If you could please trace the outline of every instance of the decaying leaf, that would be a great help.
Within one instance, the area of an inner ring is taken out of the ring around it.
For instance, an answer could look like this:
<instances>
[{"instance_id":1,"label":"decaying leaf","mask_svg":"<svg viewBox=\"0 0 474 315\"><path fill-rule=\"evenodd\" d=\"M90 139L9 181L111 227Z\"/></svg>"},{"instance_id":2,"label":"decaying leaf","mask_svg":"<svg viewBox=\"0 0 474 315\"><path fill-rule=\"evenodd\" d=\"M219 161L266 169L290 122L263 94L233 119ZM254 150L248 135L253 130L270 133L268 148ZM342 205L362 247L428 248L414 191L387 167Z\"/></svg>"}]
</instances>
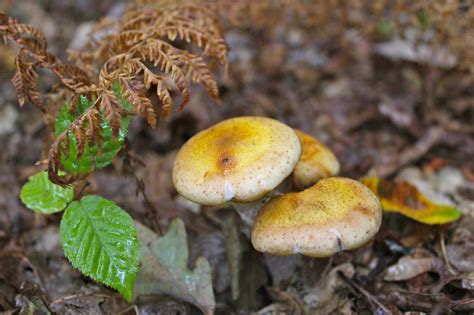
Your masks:
<instances>
[{"instance_id":1,"label":"decaying leaf","mask_svg":"<svg viewBox=\"0 0 474 315\"><path fill-rule=\"evenodd\" d=\"M446 49L446 47L439 47L435 50L431 47L427 45L421 44L416 45L415 43L398 39L388 42L386 42L375 45L374 52L382 56L391 59L398 59L420 63L426 63L436 67L445 68L453 68L458 62L457 58Z\"/></svg>"},{"instance_id":2,"label":"decaying leaf","mask_svg":"<svg viewBox=\"0 0 474 315\"><path fill-rule=\"evenodd\" d=\"M460 220L459 225L452 236L451 240L447 246L447 254L451 262L456 269L464 273L474 273L474 219L470 216L465 216Z\"/></svg>"},{"instance_id":3,"label":"decaying leaf","mask_svg":"<svg viewBox=\"0 0 474 315\"><path fill-rule=\"evenodd\" d=\"M375 193L380 200L382 206L385 211L396 212L419 222L426 224L444 224L452 222L460 218L462 214L460 210L451 206L434 204L413 185L406 181L392 181L383 179L376 177L367 177L360 180L366 185Z\"/></svg>"},{"instance_id":4,"label":"decaying leaf","mask_svg":"<svg viewBox=\"0 0 474 315\"><path fill-rule=\"evenodd\" d=\"M350 263L344 263L334 268L303 296L303 301L306 308L308 309L310 314L330 314L334 312L342 314L351 314L346 310L350 310L350 306L352 302L347 295L342 289L348 285L338 274L339 272L344 274L349 279L353 278L355 271L354 266Z\"/></svg>"},{"instance_id":5,"label":"decaying leaf","mask_svg":"<svg viewBox=\"0 0 474 315\"><path fill-rule=\"evenodd\" d=\"M168 232L164 236L160 238L152 231L146 227L136 222L137 233L142 245L141 266L138 272L134 288L134 298L143 295L156 295L167 294L193 304L198 307L206 314L213 314L215 307L215 302L212 287L211 268L207 260L203 258L198 258L195 264L194 271L187 268L188 252L186 233L183 221L176 219L170 225Z\"/></svg>"},{"instance_id":6,"label":"decaying leaf","mask_svg":"<svg viewBox=\"0 0 474 315\"><path fill-rule=\"evenodd\" d=\"M66 296L55 301L50 304L52 314L103 314L106 309L108 314L115 314L119 313L128 307L129 304L122 299L117 299L117 296L112 294L107 294L99 292L94 292L92 293L80 293Z\"/></svg>"},{"instance_id":7,"label":"decaying leaf","mask_svg":"<svg viewBox=\"0 0 474 315\"><path fill-rule=\"evenodd\" d=\"M449 204L461 209L464 214L469 214L474 217L474 200L467 195L462 193L462 191L474 191L474 182L469 180L465 175L462 170L452 166L445 166L435 171L430 171L429 166L422 169L413 166L402 169L396 177L396 180L406 180L416 186L419 191L434 203L441 204Z\"/></svg>"},{"instance_id":8,"label":"decaying leaf","mask_svg":"<svg viewBox=\"0 0 474 315\"><path fill-rule=\"evenodd\" d=\"M430 271L434 271L439 270L443 263L439 258L431 257L422 257L418 258L409 256L406 256L401 258L396 264L389 267L385 276L383 280L390 281L402 281L410 279L422 273Z\"/></svg>"},{"instance_id":9,"label":"decaying leaf","mask_svg":"<svg viewBox=\"0 0 474 315\"><path fill-rule=\"evenodd\" d=\"M46 295L42 292L40 288L37 284L28 282L23 282L20 288L20 294L17 295L15 299L16 301L16 305L19 309L19 315L35 315L52 314L51 310L49 309Z\"/></svg>"},{"instance_id":10,"label":"decaying leaf","mask_svg":"<svg viewBox=\"0 0 474 315\"><path fill-rule=\"evenodd\" d=\"M433 313L434 310L439 311L439 314L453 314L451 312L466 314L472 314L474 307L474 301L470 298L466 298L455 300L450 299L445 293L432 294L411 292L395 290L391 290L387 295L387 300L392 303L405 312L414 311L424 313Z\"/></svg>"},{"instance_id":11,"label":"decaying leaf","mask_svg":"<svg viewBox=\"0 0 474 315\"><path fill-rule=\"evenodd\" d=\"M272 310L278 314L279 311L285 313L297 315L305 315L306 313L304 306L302 302L299 297L289 292L283 291L275 288L268 287L266 290L270 297L275 303L264 309L259 311L258 314L276 314L271 312Z\"/></svg>"}]
</instances>

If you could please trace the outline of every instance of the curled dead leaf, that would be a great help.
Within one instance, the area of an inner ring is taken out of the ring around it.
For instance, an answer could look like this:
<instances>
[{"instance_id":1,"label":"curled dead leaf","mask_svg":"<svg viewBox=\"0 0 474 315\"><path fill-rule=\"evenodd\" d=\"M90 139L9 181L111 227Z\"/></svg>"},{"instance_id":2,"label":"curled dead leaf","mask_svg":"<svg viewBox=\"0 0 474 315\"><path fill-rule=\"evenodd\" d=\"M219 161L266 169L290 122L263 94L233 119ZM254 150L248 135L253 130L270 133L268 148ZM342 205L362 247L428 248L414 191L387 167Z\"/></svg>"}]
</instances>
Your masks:
<instances>
[{"instance_id":1,"label":"curled dead leaf","mask_svg":"<svg viewBox=\"0 0 474 315\"><path fill-rule=\"evenodd\" d=\"M365 177L360 180L376 194L380 201L384 210L386 211L399 213L416 221L426 224L444 224L452 222L460 218L462 213L458 208L447 205L439 205L434 203L424 195L413 185L407 181L392 181L383 179L376 177Z\"/></svg>"},{"instance_id":2,"label":"curled dead leaf","mask_svg":"<svg viewBox=\"0 0 474 315\"><path fill-rule=\"evenodd\" d=\"M416 276L425 272L432 271L439 271L443 263L439 258L431 257L424 257L418 258L410 256L405 256L400 258L398 262L387 269L387 272L384 278L385 281L402 281L410 279Z\"/></svg>"}]
</instances>

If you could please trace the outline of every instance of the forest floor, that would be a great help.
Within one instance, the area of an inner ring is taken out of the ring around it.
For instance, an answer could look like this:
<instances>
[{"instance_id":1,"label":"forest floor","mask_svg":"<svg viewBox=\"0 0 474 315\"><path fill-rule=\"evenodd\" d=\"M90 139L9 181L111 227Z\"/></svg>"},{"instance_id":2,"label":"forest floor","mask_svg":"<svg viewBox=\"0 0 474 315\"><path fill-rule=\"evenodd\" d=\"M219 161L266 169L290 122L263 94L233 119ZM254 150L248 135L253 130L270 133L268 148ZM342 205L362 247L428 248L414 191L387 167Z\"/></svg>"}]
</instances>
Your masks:
<instances>
[{"instance_id":1,"label":"forest floor","mask_svg":"<svg viewBox=\"0 0 474 315\"><path fill-rule=\"evenodd\" d=\"M136 170L136 176L143 181L152 210L137 191L136 180L119 175L112 166L90 176L87 192L94 192L112 200L128 211L134 219L150 226L150 217L157 221L161 230L166 231L172 218L179 217L184 221L188 235L190 267L199 255L206 257L211 264L218 314L240 313L275 314L398 314L409 311L441 314L474 313L474 76L449 64L437 63L406 56L404 42L382 38L377 41L363 37L354 30L347 30L338 44L297 25L272 23L268 28L226 27L226 41L229 46L230 69L228 78L219 78L222 106L215 105L199 85L194 87L190 105L160 122L154 131L141 119L133 118L128 137L133 153L146 165ZM257 254L250 246L242 253L245 272L232 276L227 263L226 246L221 226L226 219L225 210L191 205L176 194L171 181L171 168L178 149L192 135L224 119L243 115L255 115L271 117L316 136L333 150L341 165L340 175L356 179L367 175L406 180L415 185L433 201L457 206L463 213L461 219L443 226L421 224L395 213L385 213L382 227L372 242L357 251L337 253L331 261L299 257L273 257ZM26 315L30 299L40 298L49 303L49 309L59 313L128 313L152 314L199 313L193 306L167 296L140 301L132 308L115 292L80 274L64 258L58 235L59 214L46 216L28 211L18 197L22 185L30 175L42 168L34 163L45 158L48 131L40 112L32 106L19 107L12 83L14 50L2 45L0 52L0 211L0 310L11 314L21 309ZM45 34L53 51L59 55L68 47L80 47L82 38L77 30L103 15L119 13L123 4L112 1L52 1L0 1L0 8L24 22L38 26ZM231 286L240 283L239 299L232 300ZM48 77L42 77L41 88L49 88ZM391 47L393 54L386 54L385 47Z\"/></svg>"}]
</instances>

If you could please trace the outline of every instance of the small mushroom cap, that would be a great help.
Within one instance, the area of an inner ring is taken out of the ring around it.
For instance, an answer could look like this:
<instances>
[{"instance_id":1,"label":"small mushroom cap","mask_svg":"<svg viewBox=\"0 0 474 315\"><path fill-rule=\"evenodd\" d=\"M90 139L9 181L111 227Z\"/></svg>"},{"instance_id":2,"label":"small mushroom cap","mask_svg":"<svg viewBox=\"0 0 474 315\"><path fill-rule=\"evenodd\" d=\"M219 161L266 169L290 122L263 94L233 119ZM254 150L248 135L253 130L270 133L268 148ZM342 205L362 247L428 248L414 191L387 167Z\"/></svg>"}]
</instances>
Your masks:
<instances>
[{"instance_id":1,"label":"small mushroom cap","mask_svg":"<svg viewBox=\"0 0 474 315\"><path fill-rule=\"evenodd\" d=\"M336 157L330 149L311 135L305 133L301 130L295 129L295 130L302 144L302 154L300 159L293 172L293 182L297 188L302 189L312 186L320 179L337 175L340 167L339 163Z\"/></svg>"},{"instance_id":2,"label":"small mushroom cap","mask_svg":"<svg viewBox=\"0 0 474 315\"><path fill-rule=\"evenodd\" d=\"M174 185L179 194L192 201L204 205L220 205L228 201L244 203L256 201L272 190L291 174L301 155L301 144L294 130L284 124L272 119L263 117L239 117L223 121L193 136L179 151L175 161L172 174Z\"/></svg>"},{"instance_id":3,"label":"small mushroom cap","mask_svg":"<svg viewBox=\"0 0 474 315\"><path fill-rule=\"evenodd\" d=\"M328 257L341 250L354 249L361 246L370 240L376 233L381 225L382 211L379 201L369 188L357 181L351 179L339 177L323 179L310 188L298 193L290 193L272 198L259 212L254 223L252 233L252 243L256 250L273 255L289 255L299 253L307 256L318 257Z\"/></svg>"}]
</instances>

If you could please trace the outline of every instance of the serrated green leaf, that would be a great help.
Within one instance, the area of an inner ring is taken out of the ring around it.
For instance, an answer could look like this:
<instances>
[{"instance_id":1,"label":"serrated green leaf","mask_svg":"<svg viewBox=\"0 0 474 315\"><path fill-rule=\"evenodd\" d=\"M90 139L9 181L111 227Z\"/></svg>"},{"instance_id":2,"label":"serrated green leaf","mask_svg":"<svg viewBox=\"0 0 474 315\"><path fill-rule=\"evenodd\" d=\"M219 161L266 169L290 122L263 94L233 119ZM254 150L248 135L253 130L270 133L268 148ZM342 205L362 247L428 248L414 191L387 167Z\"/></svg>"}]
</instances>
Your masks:
<instances>
[{"instance_id":1,"label":"serrated green leaf","mask_svg":"<svg viewBox=\"0 0 474 315\"><path fill-rule=\"evenodd\" d=\"M118 153L122 147L128 128L130 118L126 117L122 118L121 126L118 137L116 138L113 137L113 131L108 121L104 115L102 124L103 138L104 139L101 144L101 148L95 154L95 164L98 169L102 168L110 164Z\"/></svg>"},{"instance_id":2,"label":"serrated green leaf","mask_svg":"<svg viewBox=\"0 0 474 315\"><path fill-rule=\"evenodd\" d=\"M109 122L105 117L105 115L101 114L102 121L101 125L102 141L99 145L93 145L86 143L83 154L79 156L76 141L71 133L68 134L69 142L69 149L67 152L64 146L61 151L61 164L66 171L72 174L80 174L89 173L96 169L100 169L110 164L121 149L127 133L129 124L131 117L126 116L121 119L121 125L118 136L114 137L112 129ZM74 113L69 112L66 103L62 108L55 122L55 135L58 136L63 132L86 110L93 105L94 101L89 101L86 97L81 96L79 104L74 108ZM113 89L117 97L121 102L123 107L128 110L131 110L131 106L121 94L119 89L118 84L114 84Z\"/></svg>"},{"instance_id":3,"label":"serrated green leaf","mask_svg":"<svg viewBox=\"0 0 474 315\"><path fill-rule=\"evenodd\" d=\"M58 136L65 131L74 120L74 115L69 112L67 104L64 104L59 113L55 121L55 136Z\"/></svg>"},{"instance_id":4,"label":"serrated green leaf","mask_svg":"<svg viewBox=\"0 0 474 315\"><path fill-rule=\"evenodd\" d=\"M29 209L47 214L62 211L73 198L73 189L60 186L53 183L49 180L47 172L42 171L28 178L30 179L23 186L20 193L20 199Z\"/></svg>"},{"instance_id":5,"label":"serrated green leaf","mask_svg":"<svg viewBox=\"0 0 474 315\"><path fill-rule=\"evenodd\" d=\"M87 173L93 171L92 155L91 152L94 148L91 149L88 143L85 144L84 149L82 156L78 157L78 149L77 144L72 134L70 133L68 134L69 142L69 150L67 153L63 151L61 153L61 163L66 171L72 174L76 174Z\"/></svg>"},{"instance_id":6,"label":"serrated green leaf","mask_svg":"<svg viewBox=\"0 0 474 315\"><path fill-rule=\"evenodd\" d=\"M140 248L136 233L136 229L130 216L113 202L98 196L91 195L83 197L79 202L72 202L66 209L60 225L60 239L66 256L71 262L73 266L77 268L84 274L119 291L127 301L131 300L133 286L138 268L138 262L140 254Z\"/></svg>"},{"instance_id":7,"label":"serrated green leaf","mask_svg":"<svg viewBox=\"0 0 474 315\"><path fill-rule=\"evenodd\" d=\"M140 267L134 289L134 297L141 295L153 295L168 294L193 304L200 308L206 314L212 314L215 308L215 302L212 287L211 268L207 260L201 257L197 259L194 270L189 270L187 266L188 255L188 251L185 227L183 222L179 219L174 219L170 225L168 232L164 236L160 238L153 232L144 226L136 222L137 230L138 235L142 244L142 255L140 261Z\"/></svg>"}]
</instances>

